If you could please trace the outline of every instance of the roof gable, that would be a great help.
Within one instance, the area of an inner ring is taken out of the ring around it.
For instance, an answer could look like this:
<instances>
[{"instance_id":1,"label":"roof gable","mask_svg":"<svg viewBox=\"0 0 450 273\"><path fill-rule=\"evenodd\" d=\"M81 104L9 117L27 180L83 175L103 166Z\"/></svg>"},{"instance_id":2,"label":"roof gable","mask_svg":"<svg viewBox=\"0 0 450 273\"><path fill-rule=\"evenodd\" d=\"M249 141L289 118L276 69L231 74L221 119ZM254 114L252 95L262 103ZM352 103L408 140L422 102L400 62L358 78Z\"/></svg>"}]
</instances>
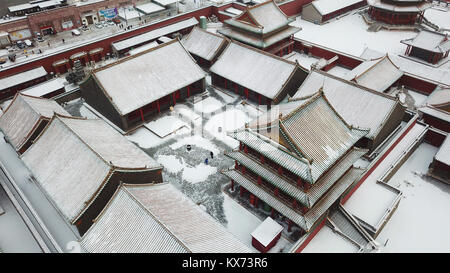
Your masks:
<instances>
[{"instance_id":1,"label":"roof gable","mask_svg":"<svg viewBox=\"0 0 450 273\"><path fill-rule=\"evenodd\" d=\"M356 129L351 127L340 117L329 103L324 95L320 92L304 104L286 116L281 118L279 122L280 126L280 132L287 140L293 150L310 161L312 169L319 176L326 171L343 155L348 152L357 141L368 133L368 130Z\"/></svg>"},{"instance_id":2,"label":"roof gable","mask_svg":"<svg viewBox=\"0 0 450 273\"><path fill-rule=\"evenodd\" d=\"M382 92L384 91L397 81L403 75L403 71L400 70L399 67L394 64L387 54L383 57L378 59L367 61L362 63L351 71L346 74L345 79L354 81L359 84L377 91Z\"/></svg>"},{"instance_id":3,"label":"roof gable","mask_svg":"<svg viewBox=\"0 0 450 273\"><path fill-rule=\"evenodd\" d=\"M80 241L81 245L87 252L94 253L185 253L190 252L184 244L172 234L172 232L152 215L125 187L121 186L117 190L95 222L83 236Z\"/></svg>"},{"instance_id":4,"label":"roof gable","mask_svg":"<svg viewBox=\"0 0 450 273\"><path fill-rule=\"evenodd\" d=\"M353 82L342 79L322 71L313 69L292 98L292 101L304 101L318 92L321 88L332 106L347 123L360 128L369 128L371 131L365 136L372 139L376 137L387 121L395 107L400 104L398 99L364 87Z\"/></svg>"},{"instance_id":5,"label":"roof gable","mask_svg":"<svg viewBox=\"0 0 450 273\"><path fill-rule=\"evenodd\" d=\"M5 134L16 149L17 150L25 143L30 134L35 128L40 119L50 119L54 113L65 115L69 115L59 104L52 100L29 96L19 93L17 93L8 107L0 118L0 127Z\"/></svg>"},{"instance_id":6,"label":"roof gable","mask_svg":"<svg viewBox=\"0 0 450 273\"><path fill-rule=\"evenodd\" d=\"M213 60L217 55L222 48L227 44L227 39L223 36L218 35L207 31L197 27L194 27L188 36L181 41L185 47L190 53L198 56L209 61Z\"/></svg>"},{"instance_id":7,"label":"roof gable","mask_svg":"<svg viewBox=\"0 0 450 273\"><path fill-rule=\"evenodd\" d=\"M224 21L228 24L254 32L262 34L269 33L289 24L292 20L287 17L276 4L274 1L270 0L251 7L247 7L245 11L238 15L232 18Z\"/></svg>"},{"instance_id":8,"label":"roof gable","mask_svg":"<svg viewBox=\"0 0 450 273\"><path fill-rule=\"evenodd\" d=\"M106 66L93 72L94 77L101 88L105 92L115 108L121 115L125 115L184 87L205 78L205 72L200 68L192 57L178 40L174 39L172 42L164 43L158 46L132 56L128 57Z\"/></svg>"},{"instance_id":9,"label":"roof gable","mask_svg":"<svg viewBox=\"0 0 450 273\"><path fill-rule=\"evenodd\" d=\"M218 59L210 69L210 71L218 75L234 82L266 97L272 99L276 98L279 93L295 71L300 68L298 64L294 63L260 50L232 41L223 52Z\"/></svg>"}]
</instances>

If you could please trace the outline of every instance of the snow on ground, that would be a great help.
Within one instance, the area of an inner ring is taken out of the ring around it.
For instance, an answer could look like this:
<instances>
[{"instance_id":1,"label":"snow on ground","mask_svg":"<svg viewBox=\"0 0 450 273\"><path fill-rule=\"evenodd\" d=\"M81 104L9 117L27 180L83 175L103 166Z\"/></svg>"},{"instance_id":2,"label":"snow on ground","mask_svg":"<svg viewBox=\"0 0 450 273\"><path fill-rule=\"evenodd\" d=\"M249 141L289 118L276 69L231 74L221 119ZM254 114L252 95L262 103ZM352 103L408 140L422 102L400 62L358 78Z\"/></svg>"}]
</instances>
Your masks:
<instances>
[{"instance_id":1,"label":"snow on ground","mask_svg":"<svg viewBox=\"0 0 450 273\"><path fill-rule=\"evenodd\" d=\"M164 137L174 132L184 126L187 126L187 124L179 119L173 115L168 115L170 116L164 116L148 123L144 124L144 126L160 137Z\"/></svg>"},{"instance_id":2,"label":"snow on ground","mask_svg":"<svg viewBox=\"0 0 450 273\"><path fill-rule=\"evenodd\" d=\"M302 27L302 30L296 33L294 37L304 40L337 50L349 54L360 56L364 49L368 46L371 48L384 53L403 54L405 50L406 46L400 43L400 40L414 37L418 34L412 31L393 31L381 30L377 32L367 32L368 27L361 15L354 11L349 14L336 20L332 20L328 23L321 25L317 25L308 21L302 20L299 18L290 25Z\"/></svg>"},{"instance_id":3,"label":"snow on ground","mask_svg":"<svg viewBox=\"0 0 450 273\"><path fill-rule=\"evenodd\" d=\"M189 144L195 146L196 146L205 150L211 151L215 154L217 154L220 152L217 146L214 144L209 140L202 137L198 135L193 135L195 136L190 136L181 138L177 140L174 144L170 145L170 148L174 150L178 149Z\"/></svg>"},{"instance_id":4,"label":"snow on ground","mask_svg":"<svg viewBox=\"0 0 450 273\"><path fill-rule=\"evenodd\" d=\"M403 197L397 209L377 238L378 242L383 245L387 242L386 246L381 247L381 252L450 252L450 219L448 211L450 207L450 186L428 177L422 175L427 173L428 166L431 162L438 149L427 143L422 143L390 180L389 184L396 187L403 191Z\"/></svg>"},{"instance_id":5,"label":"snow on ground","mask_svg":"<svg viewBox=\"0 0 450 273\"><path fill-rule=\"evenodd\" d=\"M236 109L230 109L226 111L215 115L206 123L205 128L210 133L219 140L223 142L232 148L236 148L239 144L239 142L228 136L225 134L228 132L239 128L245 126L245 123L250 121L251 119L244 111Z\"/></svg>"},{"instance_id":6,"label":"snow on ground","mask_svg":"<svg viewBox=\"0 0 450 273\"><path fill-rule=\"evenodd\" d=\"M260 219L244 208L230 197L224 193L224 202L223 206L224 208L224 212L228 222L226 226L229 231L236 237L248 246L255 251L257 251L251 244L252 239L251 234L262 222Z\"/></svg>"},{"instance_id":7,"label":"snow on ground","mask_svg":"<svg viewBox=\"0 0 450 273\"><path fill-rule=\"evenodd\" d=\"M308 56L307 54L303 54L296 52L291 56L286 59L293 62L295 62L296 59L300 65L305 68L309 70L311 69L311 65L319 61L319 58L317 58L313 56Z\"/></svg>"},{"instance_id":8,"label":"snow on ground","mask_svg":"<svg viewBox=\"0 0 450 273\"><path fill-rule=\"evenodd\" d=\"M0 211L4 210L4 214L0 215L0 236L0 248L2 252L9 253L41 253L42 251L28 228L14 206L1 186L0 187Z\"/></svg>"},{"instance_id":9,"label":"snow on ground","mask_svg":"<svg viewBox=\"0 0 450 273\"><path fill-rule=\"evenodd\" d=\"M231 104L235 102L239 97L237 94L229 92L226 92L226 93L223 91L213 87L212 85L211 87L215 92L225 103L226 104Z\"/></svg>"},{"instance_id":10,"label":"snow on ground","mask_svg":"<svg viewBox=\"0 0 450 273\"><path fill-rule=\"evenodd\" d=\"M331 228L325 225L321 229L303 250L302 253L353 253L358 251L359 249L358 247L338 234L333 232Z\"/></svg>"},{"instance_id":11,"label":"snow on ground","mask_svg":"<svg viewBox=\"0 0 450 273\"><path fill-rule=\"evenodd\" d=\"M211 113L216 111L220 109L223 105L221 102L216 99L212 97L208 97L208 98L202 100L194 104L194 107L195 111L203 113Z\"/></svg>"},{"instance_id":12,"label":"snow on ground","mask_svg":"<svg viewBox=\"0 0 450 273\"><path fill-rule=\"evenodd\" d=\"M398 158L403 157L403 152L407 150L414 142L417 137L424 131L425 127L417 123L384 159L366 179L344 205L345 209L371 225L376 226L381 218L389 207L390 207L396 196L396 193L377 183L377 182Z\"/></svg>"}]
</instances>

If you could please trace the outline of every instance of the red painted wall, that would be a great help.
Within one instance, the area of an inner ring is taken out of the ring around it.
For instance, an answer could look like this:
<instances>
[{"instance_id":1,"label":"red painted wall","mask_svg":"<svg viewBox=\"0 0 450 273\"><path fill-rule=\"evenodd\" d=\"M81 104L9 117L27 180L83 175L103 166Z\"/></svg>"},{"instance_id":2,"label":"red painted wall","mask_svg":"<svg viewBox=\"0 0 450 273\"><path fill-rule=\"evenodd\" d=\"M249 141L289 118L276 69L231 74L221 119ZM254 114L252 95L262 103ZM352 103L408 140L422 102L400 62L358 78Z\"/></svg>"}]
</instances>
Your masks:
<instances>
[{"instance_id":1,"label":"red painted wall","mask_svg":"<svg viewBox=\"0 0 450 273\"><path fill-rule=\"evenodd\" d=\"M320 223L308 237L299 247L295 252L296 253L301 253L302 251L309 243L321 229L324 225L326 221L327 218L325 217L324 216L322 220Z\"/></svg>"}]
</instances>

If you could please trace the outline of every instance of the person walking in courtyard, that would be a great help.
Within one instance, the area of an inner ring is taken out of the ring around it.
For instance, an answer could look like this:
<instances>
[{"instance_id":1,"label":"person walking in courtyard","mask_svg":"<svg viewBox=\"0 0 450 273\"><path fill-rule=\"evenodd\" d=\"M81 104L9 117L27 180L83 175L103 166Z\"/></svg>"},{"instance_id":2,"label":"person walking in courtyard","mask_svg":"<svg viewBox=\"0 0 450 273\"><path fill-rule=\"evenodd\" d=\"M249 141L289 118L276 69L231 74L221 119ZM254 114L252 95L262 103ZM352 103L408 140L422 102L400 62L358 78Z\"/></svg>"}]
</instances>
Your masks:
<instances>
[{"instance_id":1,"label":"person walking in courtyard","mask_svg":"<svg viewBox=\"0 0 450 273\"><path fill-rule=\"evenodd\" d=\"M205 164L208 165L208 158L205 159Z\"/></svg>"},{"instance_id":2,"label":"person walking in courtyard","mask_svg":"<svg viewBox=\"0 0 450 273\"><path fill-rule=\"evenodd\" d=\"M210 155L212 159L214 158L214 154L211 150L210 152Z\"/></svg>"}]
</instances>

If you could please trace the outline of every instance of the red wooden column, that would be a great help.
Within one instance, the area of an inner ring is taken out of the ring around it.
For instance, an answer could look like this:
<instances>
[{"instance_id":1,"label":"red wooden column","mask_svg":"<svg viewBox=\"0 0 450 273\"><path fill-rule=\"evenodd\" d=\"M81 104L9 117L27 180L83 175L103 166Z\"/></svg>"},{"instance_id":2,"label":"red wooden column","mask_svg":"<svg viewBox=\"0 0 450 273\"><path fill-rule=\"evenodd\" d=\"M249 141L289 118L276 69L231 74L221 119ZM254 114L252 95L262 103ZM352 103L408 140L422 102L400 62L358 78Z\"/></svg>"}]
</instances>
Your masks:
<instances>
[{"instance_id":1,"label":"red wooden column","mask_svg":"<svg viewBox=\"0 0 450 273\"><path fill-rule=\"evenodd\" d=\"M226 90L227 87L227 81L224 77L224 86Z\"/></svg>"},{"instance_id":2,"label":"red wooden column","mask_svg":"<svg viewBox=\"0 0 450 273\"><path fill-rule=\"evenodd\" d=\"M246 87L245 90L244 90L246 98L248 99L249 95L249 91Z\"/></svg>"},{"instance_id":3,"label":"red wooden column","mask_svg":"<svg viewBox=\"0 0 450 273\"><path fill-rule=\"evenodd\" d=\"M177 105L176 104L175 92L172 93L173 105Z\"/></svg>"},{"instance_id":4,"label":"red wooden column","mask_svg":"<svg viewBox=\"0 0 450 273\"><path fill-rule=\"evenodd\" d=\"M235 169L238 169L238 162L239 161L235 160Z\"/></svg>"},{"instance_id":5,"label":"red wooden column","mask_svg":"<svg viewBox=\"0 0 450 273\"><path fill-rule=\"evenodd\" d=\"M274 218L275 212L274 208L272 208L271 211L271 218Z\"/></svg>"},{"instance_id":6,"label":"red wooden column","mask_svg":"<svg viewBox=\"0 0 450 273\"><path fill-rule=\"evenodd\" d=\"M258 93L258 103L260 106L261 102L261 94Z\"/></svg>"},{"instance_id":7,"label":"red wooden column","mask_svg":"<svg viewBox=\"0 0 450 273\"><path fill-rule=\"evenodd\" d=\"M70 66L70 64L68 60L65 64L67 72L68 70L69 72Z\"/></svg>"},{"instance_id":8,"label":"red wooden column","mask_svg":"<svg viewBox=\"0 0 450 273\"><path fill-rule=\"evenodd\" d=\"M231 180L231 190L234 191L234 180Z\"/></svg>"},{"instance_id":9,"label":"red wooden column","mask_svg":"<svg viewBox=\"0 0 450 273\"><path fill-rule=\"evenodd\" d=\"M292 226L292 221L290 220L288 220L288 232L291 232Z\"/></svg>"},{"instance_id":10,"label":"red wooden column","mask_svg":"<svg viewBox=\"0 0 450 273\"><path fill-rule=\"evenodd\" d=\"M278 196L279 194L279 189L277 188L275 188L274 193L275 196Z\"/></svg>"},{"instance_id":11,"label":"red wooden column","mask_svg":"<svg viewBox=\"0 0 450 273\"><path fill-rule=\"evenodd\" d=\"M187 86L187 97L190 97L190 86Z\"/></svg>"},{"instance_id":12,"label":"red wooden column","mask_svg":"<svg viewBox=\"0 0 450 273\"><path fill-rule=\"evenodd\" d=\"M258 185L261 185L262 181L261 177L259 175L257 181Z\"/></svg>"},{"instance_id":13,"label":"red wooden column","mask_svg":"<svg viewBox=\"0 0 450 273\"><path fill-rule=\"evenodd\" d=\"M157 100L156 101L158 112L159 114L160 112L160 108L159 99Z\"/></svg>"},{"instance_id":14,"label":"red wooden column","mask_svg":"<svg viewBox=\"0 0 450 273\"><path fill-rule=\"evenodd\" d=\"M139 110L141 116L141 120L144 122L145 121L144 118L143 112L141 107Z\"/></svg>"},{"instance_id":15,"label":"red wooden column","mask_svg":"<svg viewBox=\"0 0 450 273\"><path fill-rule=\"evenodd\" d=\"M238 94L238 86L236 82L235 85L235 93Z\"/></svg>"},{"instance_id":16,"label":"red wooden column","mask_svg":"<svg viewBox=\"0 0 450 273\"><path fill-rule=\"evenodd\" d=\"M303 185L302 180L299 176L297 179L297 185L298 187L302 187L302 183Z\"/></svg>"},{"instance_id":17,"label":"red wooden column","mask_svg":"<svg viewBox=\"0 0 450 273\"><path fill-rule=\"evenodd\" d=\"M260 160L263 165L265 162L265 158L262 154L260 156Z\"/></svg>"},{"instance_id":18,"label":"red wooden column","mask_svg":"<svg viewBox=\"0 0 450 273\"><path fill-rule=\"evenodd\" d=\"M278 170L278 174L282 175L283 174L283 170L282 166L279 166Z\"/></svg>"}]
</instances>

